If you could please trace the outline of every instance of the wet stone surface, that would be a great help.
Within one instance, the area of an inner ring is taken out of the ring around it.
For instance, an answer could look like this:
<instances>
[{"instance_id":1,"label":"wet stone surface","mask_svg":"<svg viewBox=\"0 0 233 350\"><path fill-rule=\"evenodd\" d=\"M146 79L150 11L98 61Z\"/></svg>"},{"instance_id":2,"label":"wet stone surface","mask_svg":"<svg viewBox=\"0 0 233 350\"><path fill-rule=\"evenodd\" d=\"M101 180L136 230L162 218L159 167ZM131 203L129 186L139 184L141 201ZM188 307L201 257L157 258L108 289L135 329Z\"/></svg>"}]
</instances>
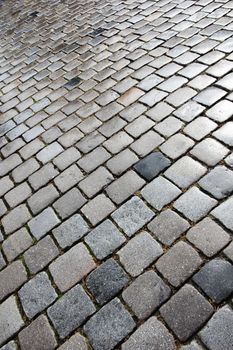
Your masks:
<instances>
[{"instance_id":1,"label":"wet stone surface","mask_svg":"<svg viewBox=\"0 0 233 350\"><path fill-rule=\"evenodd\" d=\"M232 1L118 0L52 0L20 2L9 0L0 2L0 326L0 350L112 350L232 350L233 320L232 316L233 270L233 120L233 53L233 26Z\"/></svg>"}]
</instances>

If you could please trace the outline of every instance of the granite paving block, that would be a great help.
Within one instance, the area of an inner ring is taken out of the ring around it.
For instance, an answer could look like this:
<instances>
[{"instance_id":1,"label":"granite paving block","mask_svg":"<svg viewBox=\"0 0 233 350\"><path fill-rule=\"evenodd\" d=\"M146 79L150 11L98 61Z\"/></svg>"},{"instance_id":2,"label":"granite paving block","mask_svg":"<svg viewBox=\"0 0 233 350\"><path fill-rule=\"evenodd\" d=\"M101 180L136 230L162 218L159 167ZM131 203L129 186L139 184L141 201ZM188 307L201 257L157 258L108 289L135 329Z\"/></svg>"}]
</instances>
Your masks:
<instances>
[{"instance_id":1,"label":"granite paving block","mask_svg":"<svg viewBox=\"0 0 233 350\"><path fill-rule=\"evenodd\" d=\"M129 281L129 278L125 272L119 264L113 259L109 259L96 269L87 276L86 283L87 287L100 305L104 304L120 292Z\"/></svg>"},{"instance_id":2,"label":"granite paving block","mask_svg":"<svg viewBox=\"0 0 233 350\"><path fill-rule=\"evenodd\" d=\"M73 286L78 282L92 270L96 267L96 265L93 259L85 245L83 243L79 243L62 255L60 256L50 264L49 269L55 283L62 292L66 291Z\"/></svg>"},{"instance_id":3,"label":"granite paving block","mask_svg":"<svg viewBox=\"0 0 233 350\"><path fill-rule=\"evenodd\" d=\"M0 306L0 321L1 319L0 326L0 345L1 345L5 342L21 329L24 325L24 321L19 311L16 300L15 296L11 296L3 302Z\"/></svg>"},{"instance_id":4,"label":"granite paving block","mask_svg":"<svg viewBox=\"0 0 233 350\"><path fill-rule=\"evenodd\" d=\"M156 349L160 350L164 349L169 350L174 350L176 347L175 342L173 337L166 327L155 317L151 317L151 318L138 328L131 336L122 346L122 350L138 350L143 349L152 350Z\"/></svg>"},{"instance_id":5,"label":"granite paving block","mask_svg":"<svg viewBox=\"0 0 233 350\"><path fill-rule=\"evenodd\" d=\"M114 348L119 342L131 332L135 326L135 322L130 314L125 308L117 297L100 309L84 326L84 330L91 344L95 350L110 350Z\"/></svg>"},{"instance_id":6,"label":"granite paving block","mask_svg":"<svg viewBox=\"0 0 233 350\"><path fill-rule=\"evenodd\" d=\"M178 210L181 213L187 218L195 222L202 218L203 217L208 214L213 207L217 205L217 201L214 199L210 197L201 191L196 187L192 187L175 201L174 206L174 208Z\"/></svg>"},{"instance_id":7,"label":"granite paving block","mask_svg":"<svg viewBox=\"0 0 233 350\"><path fill-rule=\"evenodd\" d=\"M163 155L162 153L158 152L154 152L142 159L134 165L134 168L139 175L143 177L147 180L150 181L171 164L170 160Z\"/></svg>"},{"instance_id":8,"label":"granite paving block","mask_svg":"<svg viewBox=\"0 0 233 350\"><path fill-rule=\"evenodd\" d=\"M229 243L230 237L228 233L224 230L214 221L210 218L207 217L199 222L189 230L186 236L188 240L200 250L204 254L209 257L214 255L221 250Z\"/></svg>"},{"instance_id":9,"label":"granite paving block","mask_svg":"<svg viewBox=\"0 0 233 350\"><path fill-rule=\"evenodd\" d=\"M95 312L95 307L91 300L84 290L81 285L77 285L66 293L48 309L47 313L52 323L59 335L59 337L63 339L67 336L74 330L84 323L87 318Z\"/></svg>"},{"instance_id":10,"label":"granite paving block","mask_svg":"<svg viewBox=\"0 0 233 350\"><path fill-rule=\"evenodd\" d=\"M214 311L211 305L194 287L189 284L186 284L166 303L160 308L160 313L162 317L165 321L169 327L182 342L186 341L188 338L198 331L201 326L207 321ZM175 313L176 317L173 317Z\"/></svg>"},{"instance_id":11,"label":"granite paving block","mask_svg":"<svg viewBox=\"0 0 233 350\"><path fill-rule=\"evenodd\" d=\"M24 350L30 349L37 350L55 349L57 345L57 341L53 330L49 323L47 318L43 315L42 315L37 318L27 327L22 330L19 334L19 338L20 348Z\"/></svg>"},{"instance_id":12,"label":"granite paving block","mask_svg":"<svg viewBox=\"0 0 233 350\"><path fill-rule=\"evenodd\" d=\"M128 201L115 211L112 215L113 220L117 223L118 226L122 228L125 234L130 237L136 233L139 230L149 221L153 218L154 214L145 204L139 197L135 196Z\"/></svg>"},{"instance_id":13,"label":"granite paving block","mask_svg":"<svg viewBox=\"0 0 233 350\"><path fill-rule=\"evenodd\" d=\"M134 237L122 248L117 253L119 257L121 263L128 272L133 276L137 276L143 272L145 268L146 268L153 262L161 255L163 254L163 250L159 243L154 239L153 239L149 233L143 231Z\"/></svg>"},{"instance_id":14,"label":"granite paving block","mask_svg":"<svg viewBox=\"0 0 233 350\"><path fill-rule=\"evenodd\" d=\"M193 280L205 293L207 295L216 303L220 303L231 295L233 290L233 266L230 262L220 259L213 259L205 264L198 273L194 275Z\"/></svg>"},{"instance_id":15,"label":"granite paving block","mask_svg":"<svg viewBox=\"0 0 233 350\"><path fill-rule=\"evenodd\" d=\"M198 254L191 246L184 242L181 241L176 244L156 262L156 268L173 286L178 287L194 273L198 269L202 262L202 260Z\"/></svg>"},{"instance_id":16,"label":"granite paving block","mask_svg":"<svg viewBox=\"0 0 233 350\"><path fill-rule=\"evenodd\" d=\"M33 318L36 315L48 307L57 298L57 294L50 281L47 274L45 272L41 272L25 284L19 291L19 297L25 313L29 319Z\"/></svg>"},{"instance_id":17,"label":"granite paving block","mask_svg":"<svg viewBox=\"0 0 233 350\"><path fill-rule=\"evenodd\" d=\"M170 245L178 238L190 227L189 223L175 212L170 209L168 209L163 211L152 220L147 226L150 231L154 234L155 238L159 240L162 243L169 246Z\"/></svg>"},{"instance_id":18,"label":"granite paving block","mask_svg":"<svg viewBox=\"0 0 233 350\"><path fill-rule=\"evenodd\" d=\"M204 328L199 334L202 341L209 349L214 350L222 350L232 347L233 338L231 331L233 326L233 312L231 308L227 306L224 306L216 312Z\"/></svg>"},{"instance_id":19,"label":"granite paving block","mask_svg":"<svg viewBox=\"0 0 233 350\"><path fill-rule=\"evenodd\" d=\"M126 241L125 237L109 219L107 219L90 232L85 238L85 241L91 249L96 257L99 259L103 259L112 253Z\"/></svg>"},{"instance_id":20,"label":"granite paving block","mask_svg":"<svg viewBox=\"0 0 233 350\"><path fill-rule=\"evenodd\" d=\"M166 205L170 203L177 197L182 193L180 189L170 182L163 177L159 176L147 185L145 186L141 192L143 197L149 204L155 208L155 209L160 210Z\"/></svg>"},{"instance_id":21,"label":"granite paving block","mask_svg":"<svg viewBox=\"0 0 233 350\"><path fill-rule=\"evenodd\" d=\"M151 315L155 310L159 308L161 304L165 302L169 297L171 293L170 289L167 285L153 270L149 270L144 273L138 277L123 291L122 296L123 299L133 312L139 319L144 319Z\"/></svg>"}]
</instances>

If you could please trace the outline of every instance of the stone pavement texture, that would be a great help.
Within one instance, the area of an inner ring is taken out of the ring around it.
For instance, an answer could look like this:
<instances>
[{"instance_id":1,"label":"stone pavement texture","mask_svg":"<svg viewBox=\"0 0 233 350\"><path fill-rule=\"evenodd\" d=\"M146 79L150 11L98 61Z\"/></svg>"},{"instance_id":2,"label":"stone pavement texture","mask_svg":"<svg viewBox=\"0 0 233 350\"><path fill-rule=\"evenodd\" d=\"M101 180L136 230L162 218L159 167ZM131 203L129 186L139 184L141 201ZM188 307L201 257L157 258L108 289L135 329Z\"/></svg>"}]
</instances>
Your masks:
<instances>
[{"instance_id":1,"label":"stone pavement texture","mask_svg":"<svg viewBox=\"0 0 233 350\"><path fill-rule=\"evenodd\" d=\"M233 350L233 145L233 0L0 0L0 268L0 350L209 350Z\"/></svg>"}]
</instances>

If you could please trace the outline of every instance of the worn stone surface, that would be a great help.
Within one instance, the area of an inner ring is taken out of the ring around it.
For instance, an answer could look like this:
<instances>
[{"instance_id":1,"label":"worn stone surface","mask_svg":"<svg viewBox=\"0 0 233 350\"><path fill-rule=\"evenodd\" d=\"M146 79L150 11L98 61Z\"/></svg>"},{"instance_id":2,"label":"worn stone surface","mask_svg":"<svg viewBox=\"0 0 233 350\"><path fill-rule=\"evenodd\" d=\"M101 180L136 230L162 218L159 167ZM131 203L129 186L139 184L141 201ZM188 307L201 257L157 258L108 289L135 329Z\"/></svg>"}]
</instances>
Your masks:
<instances>
[{"instance_id":1,"label":"worn stone surface","mask_svg":"<svg viewBox=\"0 0 233 350\"><path fill-rule=\"evenodd\" d=\"M114 250L121 246L125 241L125 237L110 220L105 221L99 225L86 236L85 241L91 249L96 257L99 259L102 259L114 252Z\"/></svg>"},{"instance_id":2,"label":"worn stone surface","mask_svg":"<svg viewBox=\"0 0 233 350\"><path fill-rule=\"evenodd\" d=\"M187 284L178 291L165 305L160 308L161 315L165 321L175 334L181 341L185 341L199 329L207 320L213 312L213 308L201 294L191 285ZM176 317L173 316L175 312Z\"/></svg>"},{"instance_id":3,"label":"worn stone surface","mask_svg":"<svg viewBox=\"0 0 233 350\"><path fill-rule=\"evenodd\" d=\"M79 284L65 294L54 304L48 309L48 315L56 330L61 338L63 338L70 334L73 330L79 327L86 319L88 317L95 312L95 308L91 300L84 290Z\"/></svg>"},{"instance_id":4,"label":"worn stone surface","mask_svg":"<svg viewBox=\"0 0 233 350\"><path fill-rule=\"evenodd\" d=\"M152 238L148 232L142 232L130 240L118 253L120 261L125 268L132 276L136 276L142 273L144 269L148 266L160 256L163 252L162 248L157 241Z\"/></svg>"},{"instance_id":5,"label":"worn stone surface","mask_svg":"<svg viewBox=\"0 0 233 350\"><path fill-rule=\"evenodd\" d=\"M233 338L232 332L233 322L233 313L232 309L227 306L224 306L215 313L207 324L204 328L199 334L202 341L209 349L214 350L221 350L229 348L232 346Z\"/></svg>"},{"instance_id":6,"label":"worn stone surface","mask_svg":"<svg viewBox=\"0 0 233 350\"><path fill-rule=\"evenodd\" d=\"M144 203L140 198L135 196L124 204L112 214L112 217L117 224L117 225L121 227L126 235L130 237L136 232L144 226L147 222L151 220L154 214Z\"/></svg>"},{"instance_id":7,"label":"worn stone surface","mask_svg":"<svg viewBox=\"0 0 233 350\"><path fill-rule=\"evenodd\" d=\"M173 336L172 336L164 325L154 317L152 317L148 320L134 332L130 338L122 345L122 350L138 350L142 349L153 350L157 349L160 350L165 349L169 350L173 350L176 348Z\"/></svg>"},{"instance_id":8,"label":"worn stone surface","mask_svg":"<svg viewBox=\"0 0 233 350\"><path fill-rule=\"evenodd\" d=\"M86 275L96 266L94 261L92 257L89 253L86 247L83 243L79 243L73 247L64 254L56 259L55 261L50 264L49 269L51 273L56 284L59 288L63 292L67 290L82 279Z\"/></svg>"},{"instance_id":9,"label":"worn stone surface","mask_svg":"<svg viewBox=\"0 0 233 350\"><path fill-rule=\"evenodd\" d=\"M24 324L24 322L20 313L16 302L16 298L13 296L11 296L0 305L0 320L1 318L0 327L0 344L2 344L20 330L20 329Z\"/></svg>"},{"instance_id":10,"label":"worn stone surface","mask_svg":"<svg viewBox=\"0 0 233 350\"><path fill-rule=\"evenodd\" d=\"M194 275L193 280L214 302L219 303L226 299L226 298L232 294L233 288L233 266L231 263L221 259L215 259L210 261L203 266L198 273Z\"/></svg>"},{"instance_id":11,"label":"worn stone surface","mask_svg":"<svg viewBox=\"0 0 233 350\"><path fill-rule=\"evenodd\" d=\"M122 296L124 300L139 319L143 319L149 316L165 301L169 298L171 292L170 289L163 281L154 271L150 270L142 274L123 291Z\"/></svg>"},{"instance_id":12,"label":"worn stone surface","mask_svg":"<svg viewBox=\"0 0 233 350\"><path fill-rule=\"evenodd\" d=\"M19 341L21 349L31 349L38 350L55 349L57 343L54 332L51 327L47 319L43 314L36 319L27 327L20 332L19 335Z\"/></svg>"},{"instance_id":13,"label":"worn stone surface","mask_svg":"<svg viewBox=\"0 0 233 350\"><path fill-rule=\"evenodd\" d=\"M0 321L0 347L20 350L74 348L99 350L127 348L156 349L218 350L231 348L231 337L226 333L230 326L227 317L223 317L222 327L211 327L206 340L200 339L200 331L206 328L212 311L216 314L223 305L232 309L231 268L233 261L232 233L233 229L233 152L233 107L232 0L171 1L129 0L88 0L0 1L0 219L0 310L10 296L15 302L13 314L9 302ZM109 322L104 315L99 332L99 320L95 321L85 334L84 325L105 309L118 296L124 309L132 315L121 318L121 312L113 312ZM164 320L159 308L167 305L169 310L169 324ZM181 296L174 309L169 304L177 295ZM208 300L214 305L214 310L206 313ZM47 321L48 312L57 309ZM27 324L21 331L22 319ZM132 317L136 323L128 327ZM189 284L199 291L194 293Z\"/></svg>"},{"instance_id":14,"label":"worn stone surface","mask_svg":"<svg viewBox=\"0 0 233 350\"><path fill-rule=\"evenodd\" d=\"M37 275L32 279L25 284L19 291L19 295L24 311L28 317L30 319L49 306L56 298L57 294L51 284L50 280L45 272L41 272L41 273Z\"/></svg>"},{"instance_id":15,"label":"worn stone surface","mask_svg":"<svg viewBox=\"0 0 233 350\"><path fill-rule=\"evenodd\" d=\"M113 297L128 283L129 279L125 272L113 259L109 259L94 271L87 276L86 284L88 288L94 296L98 303L103 304L108 301Z\"/></svg>"},{"instance_id":16,"label":"worn stone surface","mask_svg":"<svg viewBox=\"0 0 233 350\"><path fill-rule=\"evenodd\" d=\"M132 331L135 325L133 319L128 311L124 307L120 300L116 298L106 305L98 312L86 323L84 327L84 331L87 335L93 348L97 350L110 350L114 348L126 335Z\"/></svg>"}]
</instances>

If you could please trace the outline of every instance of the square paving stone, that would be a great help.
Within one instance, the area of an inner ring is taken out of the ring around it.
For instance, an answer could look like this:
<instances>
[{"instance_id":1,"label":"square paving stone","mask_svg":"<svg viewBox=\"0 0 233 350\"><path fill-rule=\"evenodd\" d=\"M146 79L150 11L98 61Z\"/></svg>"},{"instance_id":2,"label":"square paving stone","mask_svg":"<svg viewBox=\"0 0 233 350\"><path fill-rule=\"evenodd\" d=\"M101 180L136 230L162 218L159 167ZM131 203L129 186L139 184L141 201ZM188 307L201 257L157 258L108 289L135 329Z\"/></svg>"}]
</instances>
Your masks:
<instances>
[{"instance_id":1,"label":"square paving stone","mask_svg":"<svg viewBox=\"0 0 233 350\"><path fill-rule=\"evenodd\" d=\"M226 100L222 100L219 102L211 108L206 112L206 115L212 119L218 122L223 122L229 119L233 114L233 102Z\"/></svg>"},{"instance_id":2,"label":"square paving stone","mask_svg":"<svg viewBox=\"0 0 233 350\"><path fill-rule=\"evenodd\" d=\"M42 311L46 308L57 298L57 294L50 281L47 274L44 272L40 272L42 273L37 274L34 278L27 282L18 292L22 306L23 306L24 311L28 317L30 319Z\"/></svg>"},{"instance_id":3,"label":"square paving stone","mask_svg":"<svg viewBox=\"0 0 233 350\"><path fill-rule=\"evenodd\" d=\"M172 248L157 261L156 266L158 270L173 286L178 287L194 273L198 269L202 262L202 260L196 251L188 244L184 242L180 241L180 242L176 243Z\"/></svg>"},{"instance_id":4,"label":"square paving stone","mask_svg":"<svg viewBox=\"0 0 233 350\"><path fill-rule=\"evenodd\" d=\"M203 266L198 273L194 275L193 280L214 302L219 303L228 298L232 294L233 290L233 266L230 262L220 259L215 259L210 261Z\"/></svg>"},{"instance_id":5,"label":"square paving stone","mask_svg":"<svg viewBox=\"0 0 233 350\"><path fill-rule=\"evenodd\" d=\"M182 193L180 189L166 179L160 176L159 176L147 185L145 186L141 192L144 199L157 210L161 210L164 206L170 203L177 197Z\"/></svg>"},{"instance_id":6,"label":"square paving stone","mask_svg":"<svg viewBox=\"0 0 233 350\"><path fill-rule=\"evenodd\" d=\"M231 197L226 200L226 201L222 203L211 212L211 214L223 223L223 225L233 231L233 197Z\"/></svg>"},{"instance_id":7,"label":"square paving stone","mask_svg":"<svg viewBox=\"0 0 233 350\"><path fill-rule=\"evenodd\" d=\"M152 270L146 272L140 276L134 281L123 291L122 296L124 300L134 313L139 319L144 319L151 315L162 303L168 299L171 293L170 289L158 275Z\"/></svg>"},{"instance_id":8,"label":"square paving stone","mask_svg":"<svg viewBox=\"0 0 233 350\"><path fill-rule=\"evenodd\" d=\"M230 195L233 191L233 171L230 170L224 166L217 166L199 181L199 185L206 191L211 194L217 199L221 199Z\"/></svg>"},{"instance_id":9,"label":"square paving stone","mask_svg":"<svg viewBox=\"0 0 233 350\"><path fill-rule=\"evenodd\" d=\"M173 331L180 341L185 341L195 333L196 333L201 326L209 319L214 310L210 303L192 286L187 284L179 290L167 303L160 308L161 315L172 331Z\"/></svg>"},{"instance_id":10,"label":"square paving stone","mask_svg":"<svg viewBox=\"0 0 233 350\"><path fill-rule=\"evenodd\" d=\"M165 119L161 122L157 124L154 128L157 131L161 134L166 137L168 137L172 135L181 129L184 124L183 122L182 122L178 119L172 116L169 116L169 117Z\"/></svg>"},{"instance_id":11,"label":"square paving stone","mask_svg":"<svg viewBox=\"0 0 233 350\"><path fill-rule=\"evenodd\" d=\"M122 344L122 350L143 350L141 349L150 350L175 350L176 348L175 342L173 336L169 332L167 328L155 317L152 317L148 320L135 331L126 342Z\"/></svg>"},{"instance_id":12,"label":"square paving stone","mask_svg":"<svg viewBox=\"0 0 233 350\"><path fill-rule=\"evenodd\" d=\"M130 237L136 233L140 229L148 222L151 220L154 215L153 211L149 209L139 197L135 196L124 204L112 214L112 217L119 227L121 227L126 235Z\"/></svg>"},{"instance_id":13,"label":"square paving stone","mask_svg":"<svg viewBox=\"0 0 233 350\"><path fill-rule=\"evenodd\" d=\"M86 204L81 210L82 212L85 216L91 223L94 226L104 219L105 218L112 212L115 210L115 206L112 201L103 194L100 194Z\"/></svg>"},{"instance_id":14,"label":"square paving stone","mask_svg":"<svg viewBox=\"0 0 233 350\"><path fill-rule=\"evenodd\" d=\"M224 306L216 312L204 328L199 334L202 342L206 345L208 349L213 350L224 350L232 348L233 340L233 331L232 333L233 325L233 313L232 309L228 306Z\"/></svg>"},{"instance_id":15,"label":"square paving stone","mask_svg":"<svg viewBox=\"0 0 233 350\"><path fill-rule=\"evenodd\" d=\"M78 241L79 240L88 232L89 228L88 224L86 222L82 217L80 214L75 214L52 231L55 238L61 248L65 248L72 245L73 243Z\"/></svg>"},{"instance_id":16,"label":"square paving stone","mask_svg":"<svg viewBox=\"0 0 233 350\"><path fill-rule=\"evenodd\" d=\"M179 198L175 201L174 206L174 207L186 217L192 221L196 222L197 221L203 217L208 214L208 213L217 203L218 202L214 199L205 194L196 187L192 187Z\"/></svg>"},{"instance_id":17,"label":"square paving stone","mask_svg":"<svg viewBox=\"0 0 233 350\"><path fill-rule=\"evenodd\" d=\"M0 345L1 345L11 337L22 328L24 324L24 320L22 318L18 308L15 296L11 296L2 303L1 302L0 309Z\"/></svg>"},{"instance_id":18,"label":"square paving stone","mask_svg":"<svg viewBox=\"0 0 233 350\"><path fill-rule=\"evenodd\" d=\"M96 267L96 265L93 259L85 245L83 243L79 243L63 254L50 264L49 269L54 281L58 287L62 292L67 290L82 279L85 276Z\"/></svg>"},{"instance_id":19,"label":"square paving stone","mask_svg":"<svg viewBox=\"0 0 233 350\"><path fill-rule=\"evenodd\" d=\"M41 270L59 255L59 250L53 240L50 236L46 236L46 237L42 239L36 244L29 249L24 253L24 259L27 266L31 273L34 274Z\"/></svg>"},{"instance_id":20,"label":"square paving stone","mask_svg":"<svg viewBox=\"0 0 233 350\"><path fill-rule=\"evenodd\" d=\"M154 235L156 239L157 239L165 245L170 245L182 234L190 227L189 223L175 212L169 209L163 211L150 222L147 227Z\"/></svg>"},{"instance_id":21,"label":"square paving stone","mask_svg":"<svg viewBox=\"0 0 233 350\"><path fill-rule=\"evenodd\" d=\"M206 88L206 89L201 91L199 94L194 97L194 100L206 106L210 106L212 105L219 100L224 96L225 96L227 92L219 88L211 86L211 87Z\"/></svg>"},{"instance_id":22,"label":"square paving stone","mask_svg":"<svg viewBox=\"0 0 233 350\"><path fill-rule=\"evenodd\" d=\"M200 140L210 133L215 129L216 129L218 125L214 122L208 118L204 117L199 117L197 118L186 126L183 130L185 134L193 138L194 139L199 141Z\"/></svg>"},{"instance_id":23,"label":"square paving stone","mask_svg":"<svg viewBox=\"0 0 233 350\"><path fill-rule=\"evenodd\" d=\"M215 165L226 156L229 151L228 149L219 142L214 139L210 138L206 138L195 146L190 152L192 155L208 165L213 166Z\"/></svg>"},{"instance_id":24,"label":"square paving stone","mask_svg":"<svg viewBox=\"0 0 233 350\"><path fill-rule=\"evenodd\" d=\"M153 239L149 233L145 232L141 232L133 238L117 253L119 257L120 261L126 270L133 276L137 276L143 272L145 268L149 266L153 262L163 253L163 249L157 241Z\"/></svg>"},{"instance_id":25,"label":"square paving stone","mask_svg":"<svg viewBox=\"0 0 233 350\"><path fill-rule=\"evenodd\" d=\"M2 246L4 253L9 261L13 261L16 257L22 253L33 244L33 240L26 228L22 228L9 236L2 244Z\"/></svg>"},{"instance_id":26,"label":"square paving stone","mask_svg":"<svg viewBox=\"0 0 233 350\"><path fill-rule=\"evenodd\" d=\"M145 183L145 181L134 172L135 171L130 170L115 181L106 188L106 191L108 195L115 203L119 204L121 203L133 194L142 187Z\"/></svg>"},{"instance_id":27,"label":"square paving stone","mask_svg":"<svg viewBox=\"0 0 233 350\"><path fill-rule=\"evenodd\" d=\"M21 260L16 260L3 269L0 273L0 301L7 296L18 289L22 285L26 282L27 278L27 272Z\"/></svg>"},{"instance_id":28,"label":"square paving stone","mask_svg":"<svg viewBox=\"0 0 233 350\"><path fill-rule=\"evenodd\" d=\"M183 105L175 111L174 112L173 114L179 118L186 122L189 122L199 115L204 111L205 107L204 107L196 102L191 100Z\"/></svg>"},{"instance_id":29,"label":"square paving stone","mask_svg":"<svg viewBox=\"0 0 233 350\"><path fill-rule=\"evenodd\" d=\"M214 255L226 246L230 239L230 235L226 232L217 224L210 218L204 218L204 219L191 228L186 235L187 239L207 256L210 257Z\"/></svg>"},{"instance_id":30,"label":"square paving stone","mask_svg":"<svg viewBox=\"0 0 233 350\"><path fill-rule=\"evenodd\" d=\"M53 206L60 216L64 219L66 218L77 211L86 203L86 199L78 189L74 187L69 191L67 192L56 201L53 205Z\"/></svg>"},{"instance_id":31,"label":"square paving stone","mask_svg":"<svg viewBox=\"0 0 233 350\"><path fill-rule=\"evenodd\" d=\"M161 152L154 152L142 159L137 163L134 165L134 169L143 177L147 180L150 181L171 164L170 160L164 156Z\"/></svg>"},{"instance_id":32,"label":"square paving stone","mask_svg":"<svg viewBox=\"0 0 233 350\"><path fill-rule=\"evenodd\" d=\"M197 181L200 177L204 175L207 170L207 169L198 162L187 156L184 156L177 161L165 172L165 176L176 184L181 188L185 188L189 186L193 183Z\"/></svg>"},{"instance_id":33,"label":"square paving stone","mask_svg":"<svg viewBox=\"0 0 233 350\"><path fill-rule=\"evenodd\" d=\"M225 124L224 124L221 128L214 132L213 135L215 137L219 140L223 142L227 145L229 146L233 146L233 122L229 122Z\"/></svg>"},{"instance_id":34,"label":"square paving stone","mask_svg":"<svg viewBox=\"0 0 233 350\"><path fill-rule=\"evenodd\" d=\"M109 259L88 275L86 282L87 287L95 298L98 303L102 305L111 299L121 290L122 290L129 280L129 278L121 266L113 259Z\"/></svg>"},{"instance_id":35,"label":"square paving stone","mask_svg":"<svg viewBox=\"0 0 233 350\"><path fill-rule=\"evenodd\" d=\"M173 159L175 159L177 158L188 151L194 144L194 141L186 136L182 134L178 133L180 134L176 134L171 137L164 143L160 146L160 150L168 156Z\"/></svg>"},{"instance_id":36,"label":"square paving stone","mask_svg":"<svg viewBox=\"0 0 233 350\"><path fill-rule=\"evenodd\" d=\"M39 214L35 217L29 221L28 225L31 232L35 238L39 240L41 238L47 233L55 227L60 221L56 215L53 209L49 207L44 210Z\"/></svg>"},{"instance_id":37,"label":"square paving stone","mask_svg":"<svg viewBox=\"0 0 233 350\"><path fill-rule=\"evenodd\" d=\"M99 225L94 229L85 237L85 241L91 249L97 258L101 260L115 251L118 247L122 245L125 241L126 240L124 236L110 220L105 220L104 222Z\"/></svg>"},{"instance_id":38,"label":"square paving stone","mask_svg":"<svg viewBox=\"0 0 233 350\"><path fill-rule=\"evenodd\" d=\"M54 332L47 319L43 314L36 319L27 327L20 332L19 334L19 338L20 348L23 350L29 350L27 349L36 350L52 350L56 348L57 344L57 343Z\"/></svg>"},{"instance_id":39,"label":"square paving stone","mask_svg":"<svg viewBox=\"0 0 233 350\"><path fill-rule=\"evenodd\" d=\"M65 294L54 304L49 308L47 312L50 319L52 323L59 335L62 339L69 335L72 331L79 327L89 316L95 312L95 307L91 300L84 290L79 284L70 290Z\"/></svg>"},{"instance_id":40,"label":"square paving stone","mask_svg":"<svg viewBox=\"0 0 233 350\"><path fill-rule=\"evenodd\" d=\"M132 331L135 326L135 323L129 312L125 309L123 305L118 298L116 298L104 306L86 323L84 327L84 331L87 335L94 350L111 350L124 338Z\"/></svg>"}]
</instances>

